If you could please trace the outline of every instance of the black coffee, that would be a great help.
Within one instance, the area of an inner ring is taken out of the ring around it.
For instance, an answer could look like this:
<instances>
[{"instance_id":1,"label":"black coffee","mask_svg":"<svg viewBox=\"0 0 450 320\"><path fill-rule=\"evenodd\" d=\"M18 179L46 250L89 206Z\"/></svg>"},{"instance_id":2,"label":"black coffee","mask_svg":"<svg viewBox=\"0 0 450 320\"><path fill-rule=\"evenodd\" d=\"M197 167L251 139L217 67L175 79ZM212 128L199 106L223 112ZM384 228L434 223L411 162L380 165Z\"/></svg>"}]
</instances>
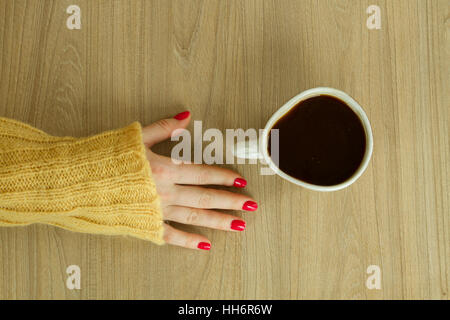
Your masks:
<instances>
[{"instance_id":1,"label":"black coffee","mask_svg":"<svg viewBox=\"0 0 450 320\"><path fill-rule=\"evenodd\" d=\"M352 176L361 164L365 152L366 144L365 131L360 120L353 110L340 100L334 97L326 95L320 95L300 102L274 124L273 129L279 129L279 168L287 174L295 178L314 185L327 186L335 185L343 182ZM269 144L269 156L271 153L270 142Z\"/></svg>"}]
</instances>

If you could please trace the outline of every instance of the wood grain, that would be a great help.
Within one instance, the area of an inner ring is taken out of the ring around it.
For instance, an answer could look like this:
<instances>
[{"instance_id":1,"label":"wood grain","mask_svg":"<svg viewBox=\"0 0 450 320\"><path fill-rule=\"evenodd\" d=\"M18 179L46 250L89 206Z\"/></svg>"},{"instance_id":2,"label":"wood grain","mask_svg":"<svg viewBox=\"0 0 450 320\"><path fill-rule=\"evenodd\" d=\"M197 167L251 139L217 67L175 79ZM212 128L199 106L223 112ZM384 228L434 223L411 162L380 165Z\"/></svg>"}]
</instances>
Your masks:
<instances>
[{"instance_id":1,"label":"wood grain","mask_svg":"<svg viewBox=\"0 0 450 320\"><path fill-rule=\"evenodd\" d=\"M0 0L0 115L24 121L55 135L82 136L125 125L136 119L146 124L189 108L196 120L203 120L203 128L261 128L275 110L294 95L310 87L329 86L346 91L363 106L371 122L374 134L374 154L368 169L359 181L348 189L332 193L319 193L302 189L274 176L261 176L257 165L232 165L250 182L246 191L259 201L261 208L256 214L244 214L249 227L242 235L188 227L210 238L214 249L207 253L166 246L160 247L138 240L78 234L43 225L0 229L0 298L5 299L198 299L449 299L450 261L449 173L450 169L449 122L450 5L448 0L345 1L319 0L228 0L141 0L125 1L51 0L39 1ZM365 285L368 265L379 265L382 271L382 290L368 290ZM66 7L78 4L82 11L82 30L66 29ZM78 264L81 269L81 290L68 290L65 285L67 265ZM382 30L368 30L366 8L372 4L381 6ZM171 144L164 144L157 150L169 155Z\"/></svg>"}]
</instances>

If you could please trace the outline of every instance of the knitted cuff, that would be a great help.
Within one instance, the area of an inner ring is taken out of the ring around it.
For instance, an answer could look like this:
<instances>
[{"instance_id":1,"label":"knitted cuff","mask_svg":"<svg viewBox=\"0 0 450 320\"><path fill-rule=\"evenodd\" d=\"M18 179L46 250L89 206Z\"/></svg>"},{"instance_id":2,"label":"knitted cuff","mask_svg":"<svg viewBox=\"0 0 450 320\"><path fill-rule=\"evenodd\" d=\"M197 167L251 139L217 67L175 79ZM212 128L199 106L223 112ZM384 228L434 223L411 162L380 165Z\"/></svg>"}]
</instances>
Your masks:
<instances>
[{"instance_id":1,"label":"knitted cuff","mask_svg":"<svg viewBox=\"0 0 450 320\"><path fill-rule=\"evenodd\" d=\"M142 139L142 128L139 122L135 122L123 128L84 138L62 137L54 137L21 122L0 117L0 226L22 226L34 223L45 223L77 232L111 235L127 235L163 244L163 220L158 196Z\"/></svg>"}]
</instances>

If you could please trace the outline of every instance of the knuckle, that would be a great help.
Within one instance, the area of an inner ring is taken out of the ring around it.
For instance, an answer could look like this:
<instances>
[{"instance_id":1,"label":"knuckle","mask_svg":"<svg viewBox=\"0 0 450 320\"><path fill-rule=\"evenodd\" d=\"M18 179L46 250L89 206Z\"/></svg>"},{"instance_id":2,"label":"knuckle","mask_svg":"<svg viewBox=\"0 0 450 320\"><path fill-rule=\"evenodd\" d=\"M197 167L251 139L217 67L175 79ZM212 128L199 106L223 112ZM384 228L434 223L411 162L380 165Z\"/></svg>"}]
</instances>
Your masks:
<instances>
[{"instance_id":1,"label":"knuckle","mask_svg":"<svg viewBox=\"0 0 450 320\"><path fill-rule=\"evenodd\" d=\"M228 230L230 226L230 222L227 216L221 213L214 211L213 210L210 221L211 225L212 228L224 230Z\"/></svg>"},{"instance_id":2,"label":"knuckle","mask_svg":"<svg viewBox=\"0 0 450 320\"><path fill-rule=\"evenodd\" d=\"M161 200L166 201L170 200L170 194L164 190L157 190L158 195L160 196Z\"/></svg>"},{"instance_id":3,"label":"knuckle","mask_svg":"<svg viewBox=\"0 0 450 320\"><path fill-rule=\"evenodd\" d=\"M199 219L199 214L198 210L192 209L190 209L186 217L186 223L189 224L194 224L198 223Z\"/></svg>"},{"instance_id":4,"label":"knuckle","mask_svg":"<svg viewBox=\"0 0 450 320\"><path fill-rule=\"evenodd\" d=\"M166 172L166 168L163 166L159 165L155 165L151 167L152 171L152 174L155 175L164 175Z\"/></svg>"},{"instance_id":5,"label":"knuckle","mask_svg":"<svg viewBox=\"0 0 450 320\"><path fill-rule=\"evenodd\" d=\"M212 202L213 195L208 191L204 191L200 196L198 200L198 206L202 208L205 207L210 207Z\"/></svg>"},{"instance_id":6,"label":"knuckle","mask_svg":"<svg viewBox=\"0 0 450 320\"><path fill-rule=\"evenodd\" d=\"M164 203L171 200L171 196L172 192L165 187L156 187L158 195Z\"/></svg>"},{"instance_id":7,"label":"knuckle","mask_svg":"<svg viewBox=\"0 0 450 320\"><path fill-rule=\"evenodd\" d=\"M216 227L224 230L229 230L231 225L231 221L226 217L222 217L218 222ZM234 219L234 216L233 218L231 220L235 220Z\"/></svg>"},{"instance_id":8,"label":"knuckle","mask_svg":"<svg viewBox=\"0 0 450 320\"><path fill-rule=\"evenodd\" d=\"M210 174L208 170L204 169L202 169L196 178L196 183L200 185L205 184L207 184L209 180L210 176Z\"/></svg>"},{"instance_id":9,"label":"knuckle","mask_svg":"<svg viewBox=\"0 0 450 320\"><path fill-rule=\"evenodd\" d=\"M166 119L162 119L156 122L156 124L165 132L169 134L172 132L170 122Z\"/></svg>"},{"instance_id":10,"label":"knuckle","mask_svg":"<svg viewBox=\"0 0 450 320\"><path fill-rule=\"evenodd\" d=\"M156 164L152 166L151 165L152 174L157 180L160 179L165 181L169 180L173 180L175 176L175 170L171 167L165 164Z\"/></svg>"}]
</instances>

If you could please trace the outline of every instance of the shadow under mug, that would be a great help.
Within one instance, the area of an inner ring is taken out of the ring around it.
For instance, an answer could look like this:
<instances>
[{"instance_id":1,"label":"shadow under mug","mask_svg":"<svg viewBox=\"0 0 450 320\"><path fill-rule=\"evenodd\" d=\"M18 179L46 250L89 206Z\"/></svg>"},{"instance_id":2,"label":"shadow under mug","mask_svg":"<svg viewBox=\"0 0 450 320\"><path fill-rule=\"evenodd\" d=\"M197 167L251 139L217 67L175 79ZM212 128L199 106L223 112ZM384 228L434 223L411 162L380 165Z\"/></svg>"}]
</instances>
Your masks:
<instances>
[{"instance_id":1,"label":"shadow under mug","mask_svg":"<svg viewBox=\"0 0 450 320\"><path fill-rule=\"evenodd\" d=\"M354 99L344 92L336 89L325 87L317 87L305 91L294 97L277 110L268 121L258 141L240 141L235 145L234 155L239 158L248 159L262 159L268 164L271 170L281 177L297 185L316 191L336 191L347 187L354 183L362 174L369 164L373 149L373 138L370 123L363 109ZM364 128L366 141L366 147L364 155L360 165L353 175L343 182L335 185L325 186L311 184L295 178L281 171L268 153L268 143L270 131L279 119L281 118L300 102L312 97L326 95L334 97L344 102L347 106L353 110L360 120Z\"/></svg>"}]
</instances>

